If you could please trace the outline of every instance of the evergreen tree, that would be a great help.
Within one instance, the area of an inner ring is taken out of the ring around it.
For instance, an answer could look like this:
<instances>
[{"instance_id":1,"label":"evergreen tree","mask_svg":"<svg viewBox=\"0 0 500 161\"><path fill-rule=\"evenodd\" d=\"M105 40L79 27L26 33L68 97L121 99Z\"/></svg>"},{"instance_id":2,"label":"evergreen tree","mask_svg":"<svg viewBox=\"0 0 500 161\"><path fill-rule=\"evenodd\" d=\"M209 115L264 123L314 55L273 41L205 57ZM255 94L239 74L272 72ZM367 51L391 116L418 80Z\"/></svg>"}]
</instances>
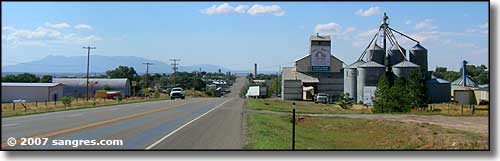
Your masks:
<instances>
[{"instance_id":1,"label":"evergreen tree","mask_svg":"<svg viewBox=\"0 0 500 161\"><path fill-rule=\"evenodd\" d=\"M382 75L377 84L377 88L375 92L375 98L373 101L374 103L373 112L382 113L386 111L388 110L386 109L385 109L389 103L390 100L388 100L388 95L390 95L390 85L389 78L386 73L385 75Z\"/></svg>"},{"instance_id":2,"label":"evergreen tree","mask_svg":"<svg viewBox=\"0 0 500 161\"><path fill-rule=\"evenodd\" d=\"M409 76L408 85L408 89L409 98L411 103L410 104L412 108L416 108L425 107L427 103L425 83L423 79L420 77L420 73L419 70L412 70Z\"/></svg>"}]
</instances>

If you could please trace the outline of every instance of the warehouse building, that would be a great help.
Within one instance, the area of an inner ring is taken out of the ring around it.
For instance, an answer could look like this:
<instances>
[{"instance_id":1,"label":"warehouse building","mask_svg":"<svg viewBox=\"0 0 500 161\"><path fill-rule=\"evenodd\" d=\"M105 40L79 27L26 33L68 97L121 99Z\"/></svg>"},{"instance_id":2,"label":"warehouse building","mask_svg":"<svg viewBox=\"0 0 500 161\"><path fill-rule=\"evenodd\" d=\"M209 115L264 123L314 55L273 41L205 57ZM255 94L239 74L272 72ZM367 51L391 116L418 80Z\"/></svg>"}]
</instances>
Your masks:
<instances>
[{"instance_id":1,"label":"warehouse building","mask_svg":"<svg viewBox=\"0 0 500 161\"><path fill-rule=\"evenodd\" d=\"M451 93L451 87L450 82L436 77L432 76L432 79L428 80L426 80L425 84L426 88L426 92L427 98L429 103L443 103L450 102L451 98L450 91Z\"/></svg>"},{"instance_id":2,"label":"warehouse building","mask_svg":"<svg viewBox=\"0 0 500 161\"><path fill-rule=\"evenodd\" d=\"M39 101L39 102L46 101L59 101L63 94L63 84L59 83L2 83L2 92L1 90L2 98L2 102L11 102L14 100L24 100L28 102L32 102Z\"/></svg>"},{"instance_id":3,"label":"warehouse building","mask_svg":"<svg viewBox=\"0 0 500 161\"><path fill-rule=\"evenodd\" d=\"M103 90L103 86L107 85L110 86L112 91L120 91L123 96L131 96L131 86L130 81L126 78L114 78L110 79L104 78L90 78L89 81L90 82L88 88L89 93L89 97L93 97L96 90ZM52 82L57 83L64 83L64 96L75 97L85 97L86 87L86 78L53 78Z\"/></svg>"},{"instance_id":4,"label":"warehouse building","mask_svg":"<svg viewBox=\"0 0 500 161\"><path fill-rule=\"evenodd\" d=\"M327 93L332 101L343 93L343 85L344 81L343 74L342 61L331 54L331 40L330 36L321 36L318 34L310 37L310 49L307 55L295 61L294 67L282 67L282 94L282 100L311 100L315 93Z\"/></svg>"}]
</instances>

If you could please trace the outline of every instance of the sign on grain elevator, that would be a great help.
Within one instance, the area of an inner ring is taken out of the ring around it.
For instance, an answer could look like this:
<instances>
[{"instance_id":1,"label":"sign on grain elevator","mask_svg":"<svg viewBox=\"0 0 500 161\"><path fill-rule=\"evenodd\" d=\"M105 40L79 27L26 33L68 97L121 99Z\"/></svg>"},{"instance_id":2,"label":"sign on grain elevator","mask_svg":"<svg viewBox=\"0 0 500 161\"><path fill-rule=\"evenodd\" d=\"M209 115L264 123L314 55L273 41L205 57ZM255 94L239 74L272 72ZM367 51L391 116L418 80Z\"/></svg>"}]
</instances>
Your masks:
<instances>
[{"instance_id":1,"label":"sign on grain elevator","mask_svg":"<svg viewBox=\"0 0 500 161\"><path fill-rule=\"evenodd\" d=\"M312 71L330 71L330 62L331 58L330 52L331 54L331 41L330 36L319 36L319 34L318 34L314 36L311 36L311 48L310 46L311 61Z\"/></svg>"}]
</instances>

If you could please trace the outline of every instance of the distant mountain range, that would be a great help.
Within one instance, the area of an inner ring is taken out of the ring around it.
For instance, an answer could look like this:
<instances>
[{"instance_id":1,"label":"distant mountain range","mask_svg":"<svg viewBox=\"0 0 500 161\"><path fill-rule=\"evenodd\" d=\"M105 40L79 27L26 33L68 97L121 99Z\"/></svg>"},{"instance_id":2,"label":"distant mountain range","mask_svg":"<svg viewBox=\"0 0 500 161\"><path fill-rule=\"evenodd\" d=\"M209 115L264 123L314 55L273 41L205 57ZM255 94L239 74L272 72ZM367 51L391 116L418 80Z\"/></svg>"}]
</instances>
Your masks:
<instances>
[{"instance_id":1,"label":"distant mountain range","mask_svg":"<svg viewBox=\"0 0 500 161\"><path fill-rule=\"evenodd\" d=\"M13 65L2 66L2 73L15 73L19 72L40 73L86 73L86 64L87 56L58 56L50 55L39 60ZM149 73L171 73L172 69L171 65L157 60L152 60L134 56L113 56L91 55L90 66L90 73L104 73L105 71L114 69L120 65L132 67L139 73L146 73L146 65L141 63L149 62L155 64L149 66ZM231 71L228 69L217 65L203 64L198 65L178 66L179 71L183 71L190 72L195 70L198 71L200 70L208 72L218 72L219 68L223 72Z\"/></svg>"}]
</instances>

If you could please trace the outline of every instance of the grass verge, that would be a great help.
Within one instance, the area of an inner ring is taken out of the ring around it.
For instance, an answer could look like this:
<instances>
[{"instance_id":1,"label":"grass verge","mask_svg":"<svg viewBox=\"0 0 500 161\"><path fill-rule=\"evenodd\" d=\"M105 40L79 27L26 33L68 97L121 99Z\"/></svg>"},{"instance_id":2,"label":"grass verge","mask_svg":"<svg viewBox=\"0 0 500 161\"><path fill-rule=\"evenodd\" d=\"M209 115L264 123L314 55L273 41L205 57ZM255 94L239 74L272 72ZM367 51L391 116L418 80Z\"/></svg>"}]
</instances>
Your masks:
<instances>
[{"instance_id":1,"label":"grass verge","mask_svg":"<svg viewBox=\"0 0 500 161\"><path fill-rule=\"evenodd\" d=\"M429 149L436 150L440 149L457 150L488 149L488 137L477 133L445 128L424 123L406 123L395 121L346 118L305 117L304 121L296 124L296 149L301 150L309 149L328 150L352 150L356 149L369 150L424 150ZM290 116L282 116L267 114L260 114L252 113L247 115L247 134L248 141L244 148L249 149L284 150L289 150L291 147L291 131L292 125Z\"/></svg>"},{"instance_id":2,"label":"grass verge","mask_svg":"<svg viewBox=\"0 0 500 161\"><path fill-rule=\"evenodd\" d=\"M29 115L46 113L51 112L63 111L72 110L101 107L106 106L117 105L135 103L153 101L166 100L170 98L166 97L161 97L159 98L137 99L122 101L109 100L105 102L100 102L93 105L92 101L87 102L84 104L73 105L69 107L64 107L61 102L60 104L56 106L49 106L44 108L41 104L39 108L28 108L28 110L21 109L22 107L20 104L16 106L16 110L14 111L10 110L6 110L4 109L9 109L11 107L7 107L3 108L4 104L2 104L2 118Z\"/></svg>"},{"instance_id":3,"label":"grass verge","mask_svg":"<svg viewBox=\"0 0 500 161\"><path fill-rule=\"evenodd\" d=\"M306 101L293 101L274 99L246 99L246 108L256 110L266 110L280 112L291 112L292 102L296 102L296 113L312 113L335 114L371 114L371 107L368 107L360 105L354 105L348 109L342 109L339 105L333 104L315 104L314 102ZM488 105L478 107L485 110L475 110L473 115L469 106L464 106L463 113L461 105L453 104L448 104L444 103L442 104L432 104L428 107L432 106L432 111L420 110L413 109L408 113L392 113L395 114L406 114L429 115L436 115L459 116L488 116Z\"/></svg>"}]
</instances>

